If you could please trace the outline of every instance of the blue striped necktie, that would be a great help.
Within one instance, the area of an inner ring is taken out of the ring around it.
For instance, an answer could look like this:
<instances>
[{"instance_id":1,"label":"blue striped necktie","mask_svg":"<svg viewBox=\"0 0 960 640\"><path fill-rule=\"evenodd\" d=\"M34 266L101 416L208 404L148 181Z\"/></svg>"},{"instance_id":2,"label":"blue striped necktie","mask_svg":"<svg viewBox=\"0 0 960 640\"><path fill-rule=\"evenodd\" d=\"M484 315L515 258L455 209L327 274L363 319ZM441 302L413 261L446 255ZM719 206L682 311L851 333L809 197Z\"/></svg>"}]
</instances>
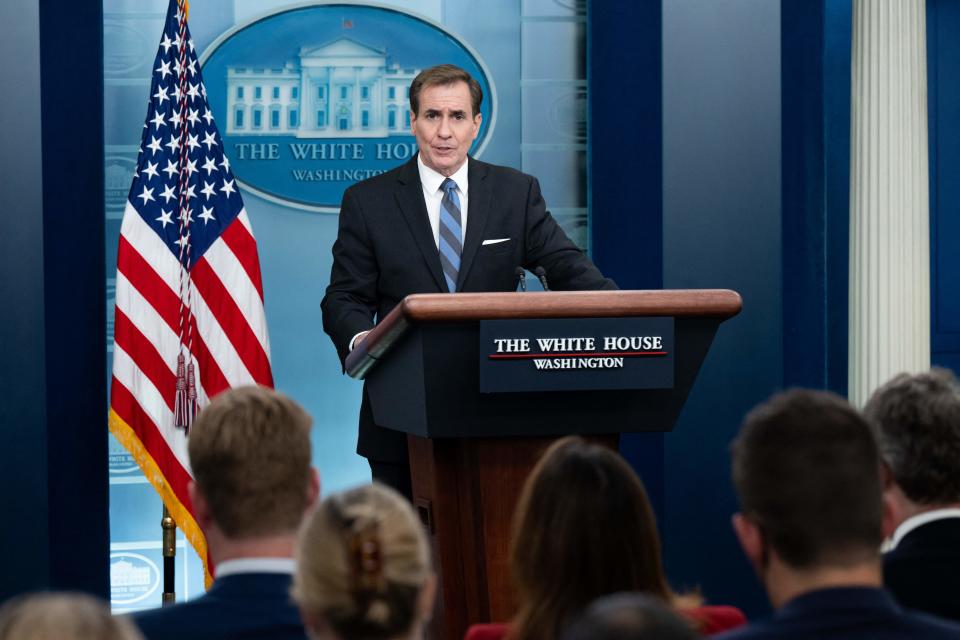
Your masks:
<instances>
[{"instance_id":1,"label":"blue striped necktie","mask_svg":"<svg viewBox=\"0 0 960 640\"><path fill-rule=\"evenodd\" d=\"M459 198L456 191L457 183L448 177L440 186L444 193L441 203L439 221L439 250L441 263L448 288L451 293L456 291L456 285L460 264L462 249L462 221Z\"/></svg>"}]
</instances>

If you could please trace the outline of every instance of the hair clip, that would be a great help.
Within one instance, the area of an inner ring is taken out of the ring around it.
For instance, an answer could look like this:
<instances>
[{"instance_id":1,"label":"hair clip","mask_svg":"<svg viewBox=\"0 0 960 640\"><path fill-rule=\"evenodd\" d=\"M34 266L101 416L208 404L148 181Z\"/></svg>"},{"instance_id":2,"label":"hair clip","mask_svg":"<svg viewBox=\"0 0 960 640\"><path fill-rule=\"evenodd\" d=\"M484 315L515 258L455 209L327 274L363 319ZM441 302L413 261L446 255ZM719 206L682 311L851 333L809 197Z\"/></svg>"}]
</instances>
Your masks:
<instances>
[{"instance_id":1,"label":"hair clip","mask_svg":"<svg viewBox=\"0 0 960 640\"><path fill-rule=\"evenodd\" d=\"M348 543L352 565L354 585L357 591L368 593L377 593L384 590L384 577L381 547L379 539L379 526L374 523L366 526L362 529L353 531L349 535Z\"/></svg>"}]
</instances>

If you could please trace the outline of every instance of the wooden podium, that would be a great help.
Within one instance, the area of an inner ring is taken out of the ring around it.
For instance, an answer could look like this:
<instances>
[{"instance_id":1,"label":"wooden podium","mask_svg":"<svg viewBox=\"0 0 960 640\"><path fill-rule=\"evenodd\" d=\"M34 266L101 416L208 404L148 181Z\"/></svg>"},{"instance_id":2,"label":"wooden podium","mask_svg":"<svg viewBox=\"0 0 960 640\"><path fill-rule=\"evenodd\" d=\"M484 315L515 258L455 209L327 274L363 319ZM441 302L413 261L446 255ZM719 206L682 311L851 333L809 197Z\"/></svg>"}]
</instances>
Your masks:
<instances>
[{"instance_id":1,"label":"wooden podium","mask_svg":"<svg viewBox=\"0 0 960 640\"><path fill-rule=\"evenodd\" d=\"M500 293L411 294L375 327L345 361L348 375L365 379L376 424L408 433L414 504L432 539L441 589L431 630L433 638L458 640L472 623L509 620L515 611L508 565L508 550L512 515L524 480L544 449L560 435L579 434L616 448L622 432L671 431L720 323L741 311L741 297L731 290L662 290ZM672 388L480 393L480 321L621 318L672 317L674 336Z\"/></svg>"}]
</instances>

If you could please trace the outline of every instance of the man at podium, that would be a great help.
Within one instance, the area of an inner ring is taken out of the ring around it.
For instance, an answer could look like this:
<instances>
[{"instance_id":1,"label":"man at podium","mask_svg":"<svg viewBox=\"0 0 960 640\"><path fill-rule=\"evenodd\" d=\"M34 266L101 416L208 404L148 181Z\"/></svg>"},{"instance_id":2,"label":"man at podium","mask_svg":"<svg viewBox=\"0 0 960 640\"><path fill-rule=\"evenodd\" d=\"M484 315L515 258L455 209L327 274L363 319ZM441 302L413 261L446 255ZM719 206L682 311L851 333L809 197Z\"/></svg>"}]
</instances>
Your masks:
<instances>
[{"instance_id":1,"label":"man at podium","mask_svg":"<svg viewBox=\"0 0 960 640\"><path fill-rule=\"evenodd\" d=\"M413 159L390 171L347 188L342 201L330 283L321 305L324 329L334 342L341 362L371 328L408 294L509 291L517 289L520 267L537 272L545 287L561 290L617 289L615 283L604 276L562 230L547 210L536 179L513 169L484 163L467 155L480 130L482 93L479 83L461 68L445 64L426 69L413 80L409 92L411 126L420 151ZM406 435L375 425L366 388L361 405L357 452L369 460L373 477L410 497L411 491Z\"/></svg>"}]
</instances>

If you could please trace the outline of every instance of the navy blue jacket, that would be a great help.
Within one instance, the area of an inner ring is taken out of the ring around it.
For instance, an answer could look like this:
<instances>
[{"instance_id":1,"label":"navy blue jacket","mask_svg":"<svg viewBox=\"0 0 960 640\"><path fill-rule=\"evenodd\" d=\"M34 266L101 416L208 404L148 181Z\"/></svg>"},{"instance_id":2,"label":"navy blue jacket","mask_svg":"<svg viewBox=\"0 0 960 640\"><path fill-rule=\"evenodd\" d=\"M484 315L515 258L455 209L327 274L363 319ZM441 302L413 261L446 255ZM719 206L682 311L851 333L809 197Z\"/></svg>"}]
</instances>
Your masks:
<instances>
[{"instance_id":1,"label":"navy blue jacket","mask_svg":"<svg viewBox=\"0 0 960 640\"><path fill-rule=\"evenodd\" d=\"M924 614L902 609L887 592L880 589L863 587L849 587L817 590L802 595L788 602L771 616L724 634L713 636L713 640L811 639L880 640L921 640L960 639L960 625Z\"/></svg>"},{"instance_id":2,"label":"navy blue jacket","mask_svg":"<svg viewBox=\"0 0 960 640\"><path fill-rule=\"evenodd\" d=\"M242 639L265 638L281 640L306 640L306 635L296 607L289 595L292 578L289 574L265 573L232 574L217 580L206 594L194 600L168 607L139 612L133 615L133 620L148 640L176 639L180 640L201 639Z\"/></svg>"}]
</instances>

